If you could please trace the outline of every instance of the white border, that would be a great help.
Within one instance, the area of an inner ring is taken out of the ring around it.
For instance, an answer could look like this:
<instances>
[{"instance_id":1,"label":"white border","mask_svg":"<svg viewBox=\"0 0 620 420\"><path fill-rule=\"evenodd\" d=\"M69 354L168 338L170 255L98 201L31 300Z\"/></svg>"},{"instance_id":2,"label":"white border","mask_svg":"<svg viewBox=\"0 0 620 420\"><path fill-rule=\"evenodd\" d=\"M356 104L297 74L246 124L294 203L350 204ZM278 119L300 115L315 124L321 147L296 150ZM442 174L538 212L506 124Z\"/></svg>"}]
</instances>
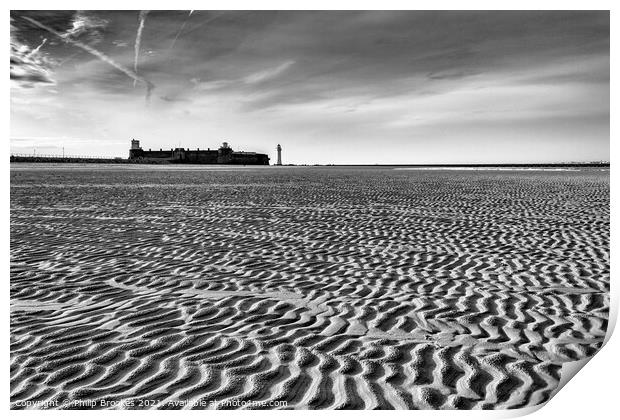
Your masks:
<instances>
[{"instance_id":1,"label":"white border","mask_svg":"<svg viewBox=\"0 0 620 420\"><path fill-rule=\"evenodd\" d=\"M178 10L202 9L209 10L247 10L260 9L283 10L386 10L390 9L441 10L611 10L611 74L619 74L616 61L618 49L616 9L612 1L591 0L586 2L529 0L515 1L418 1L392 0L347 2L331 0L297 1L258 1L219 0L206 2L181 0L172 2L154 1L57 1L9 1L4 17L8 37L9 9L88 9L137 10L141 9ZM620 343L618 337L612 337L602 350L553 398L542 408L507 411L402 411L388 414L402 418L509 418L535 411L529 418L559 418L566 419L611 418L618 396ZM9 222L2 225L3 238L4 271L5 333L2 337L6 356L1 368L1 391L6 400L5 410L9 411L9 371L8 367L9 339ZM9 74L4 77L6 95L2 120L6 135L5 152L1 166L5 177L2 186L2 196L7 198L4 209L5 220L10 220L9 203L10 167L8 162L9 148L9 117L10 101ZM77 411L11 411L9 415L18 418L28 418L43 415L49 418L75 418L85 414ZM227 412L211 412L214 417L239 418L282 418L289 415L290 411L268 412ZM317 416L353 418L376 416L372 411L339 412L323 411L296 411L295 416L304 417ZM611 139L618 131L615 104L617 100L615 89L616 84L611 80ZM157 417L174 415L168 411L119 411L119 416ZM618 206L617 196L612 188L611 195L612 219L612 234L611 249L616 251L616 210ZM616 322L619 297L617 288L612 286L612 311L608 336ZM96 418L107 415L109 411L94 411L87 414ZM611 186L617 185L616 171L611 170ZM611 154L615 159L617 148L614 142L610 142ZM616 259L612 257L612 278L616 277ZM185 416L203 416L203 412L192 412Z\"/></svg>"}]
</instances>

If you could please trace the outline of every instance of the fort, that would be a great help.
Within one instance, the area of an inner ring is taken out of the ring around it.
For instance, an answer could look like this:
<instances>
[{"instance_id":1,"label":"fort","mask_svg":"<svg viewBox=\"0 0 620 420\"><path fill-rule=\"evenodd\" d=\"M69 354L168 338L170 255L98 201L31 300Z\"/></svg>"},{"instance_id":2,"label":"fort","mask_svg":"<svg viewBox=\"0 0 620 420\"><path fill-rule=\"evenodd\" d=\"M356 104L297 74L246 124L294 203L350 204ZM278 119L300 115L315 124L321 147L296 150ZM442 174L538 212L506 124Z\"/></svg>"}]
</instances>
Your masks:
<instances>
[{"instance_id":1,"label":"fort","mask_svg":"<svg viewBox=\"0 0 620 420\"><path fill-rule=\"evenodd\" d=\"M182 148L175 148L168 150L143 150L140 146L139 140L132 139L131 146L129 153L129 160L139 163L152 163L159 162L163 163L198 164L225 164L248 165L269 165L269 155L252 152L244 152L234 151L227 142L223 142L220 148L212 150L211 149L203 150L197 149L193 150Z\"/></svg>"}]
</instances>

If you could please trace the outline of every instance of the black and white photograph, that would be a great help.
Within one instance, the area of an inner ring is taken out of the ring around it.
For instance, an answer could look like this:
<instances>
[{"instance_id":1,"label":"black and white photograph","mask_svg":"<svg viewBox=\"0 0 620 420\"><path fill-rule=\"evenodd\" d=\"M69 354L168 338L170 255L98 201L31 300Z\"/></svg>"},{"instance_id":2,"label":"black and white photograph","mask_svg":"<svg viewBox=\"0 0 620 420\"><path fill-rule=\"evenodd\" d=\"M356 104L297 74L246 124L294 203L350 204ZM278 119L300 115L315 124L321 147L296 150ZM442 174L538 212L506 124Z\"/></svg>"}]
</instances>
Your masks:
<instances>
[{"instance_id":1,"label":"black and white photograph","mask_svg":"<svg viewBox=\"0 0 620 420\"><path fill-rule=\"evenodd\" d=\"M10 221L9 278L10 410L519 410L548 403L571 377L570 370L596 357L610 330L610 150L610 10L187 10L169 2L166 10L10 10Z\"/></svg>"}]
</instances>

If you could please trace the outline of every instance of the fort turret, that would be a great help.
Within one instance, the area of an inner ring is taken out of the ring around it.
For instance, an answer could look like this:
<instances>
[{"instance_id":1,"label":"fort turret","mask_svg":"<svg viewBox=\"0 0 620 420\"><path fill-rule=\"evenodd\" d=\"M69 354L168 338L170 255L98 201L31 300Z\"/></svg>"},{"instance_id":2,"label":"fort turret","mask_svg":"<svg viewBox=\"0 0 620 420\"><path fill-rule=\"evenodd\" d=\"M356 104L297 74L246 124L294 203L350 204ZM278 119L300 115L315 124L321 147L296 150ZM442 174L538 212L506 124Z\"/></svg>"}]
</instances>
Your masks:
<instances>
[{"instance_id":1,"label":"fort turret","mask_svg":"<svg viewBox=\"0 0 620 420\"><path fill-rule=\"evenodd\" d=\"M229 146L228 142L223 142L221 147L218 150L217 164L226 164L231 162L232 158L232 154L233 152L232 147Z\"/></svg>"},{"instance_id":2,"label":"fort turret","mask_svg":"<svg viewBox=\"0 0 620 420\"><path fill-rule=\"evenodd\" d=\"M131 144L131 146L129 158L132 159L142 156L142 149L140 146L140 141L135 139L132 139Z\"/></svg>"}]
</instances>

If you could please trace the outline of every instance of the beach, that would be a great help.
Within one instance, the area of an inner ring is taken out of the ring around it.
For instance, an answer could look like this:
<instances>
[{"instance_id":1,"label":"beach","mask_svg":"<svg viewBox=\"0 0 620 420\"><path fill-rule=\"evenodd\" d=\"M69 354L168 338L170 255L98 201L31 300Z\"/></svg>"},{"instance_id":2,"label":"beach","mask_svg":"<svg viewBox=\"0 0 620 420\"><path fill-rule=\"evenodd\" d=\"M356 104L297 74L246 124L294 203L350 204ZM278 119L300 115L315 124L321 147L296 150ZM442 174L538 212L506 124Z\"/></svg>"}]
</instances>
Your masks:
<instances>
[{"instance_id":1,"label":"beach","mask_svg":"<svg viewBox=\"0 0 620 420\"><path fill-rule=\"evenodd\" d=\"M77 408L110 409L215 408L316 409L496 409L531 407L549 400L560 382L562 365L590 357L601 347L607 329L609 308L609 171L604 169L540 170L398 170L388 167L267 167L16 164L11 166L10 296L11 300L10 408Z\"/></svg>"}]
</instances>

